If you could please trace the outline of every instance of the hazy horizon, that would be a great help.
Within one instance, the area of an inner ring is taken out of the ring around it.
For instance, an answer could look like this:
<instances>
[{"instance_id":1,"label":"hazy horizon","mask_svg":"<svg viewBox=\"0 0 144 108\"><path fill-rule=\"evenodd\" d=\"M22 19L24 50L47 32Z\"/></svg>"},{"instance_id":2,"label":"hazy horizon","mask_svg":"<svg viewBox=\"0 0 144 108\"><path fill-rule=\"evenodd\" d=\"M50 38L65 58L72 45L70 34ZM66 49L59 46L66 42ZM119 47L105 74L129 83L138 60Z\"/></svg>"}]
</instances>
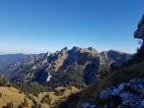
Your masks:
<instances>
[{"instance_id":1,"label":"hazy horizon","mask_svg":"<svg viewBox=\"0 0 144 108\"><path fill-rule=\"evenodd\" d=\"M52 52L52 51L46 51L46 52L38 52L38 53L22 53L23 52L11 53L11 52L3 53L3 52L0 52L0 55L9 55L9 54L40 54L40 53L46 53L49 52L49 53L55 53L56 51L61 51L64 48L68 46L63 47L62 49L59 50L56 50ZM94 48L96 50L100 53L104 51L110 51L110 50L115 50L116 51L124 52L125 51L117 50L117 49L108 49L108 50L98 51L96 48L93 47L92 48ZM73 47L77 47L77 46L74 46L70 48L68 48L68 50L71 50ZM84 48L84 47L78 47L78 48ZM133 53L129 53L129 54L133 54ZM125 52L125 53L128 53L128 52ZM89 48L89 47L86 47ZM134 52L135 53L135 52Z\"/></svg>"},{"instance_id":2,"label":"hazy horizon","mask_svg":"<svg viewBox=\"0 0 144 108\"><path fill-rule=\"evenodd\" d=\"M57 1L59 0L54 1L50 1L30 0L32 1L24 0L14 0L12 1L8 0L6 1L2 0L0 3L0 16L1 20L0 21L0 44L1 42L0 51L0 55L7 54L17 54L15 53L31 54L46 53L47 51L54 52L57 50L60 50L66 46L70 49L74 46L82 48L92 47L96 49L98 52L105 51L112 49L117 50L124 52L131 53L135 53L138 46L137 39L133 39L133 32L137 29L137 25L139 21L144 13L144 1L142 0L137 1L125 0L118 1L112 0L107 1L103 0L93 0L89 1L85 0L77 0L69 1L65 0Z\"/></svg>"}]
</instances>

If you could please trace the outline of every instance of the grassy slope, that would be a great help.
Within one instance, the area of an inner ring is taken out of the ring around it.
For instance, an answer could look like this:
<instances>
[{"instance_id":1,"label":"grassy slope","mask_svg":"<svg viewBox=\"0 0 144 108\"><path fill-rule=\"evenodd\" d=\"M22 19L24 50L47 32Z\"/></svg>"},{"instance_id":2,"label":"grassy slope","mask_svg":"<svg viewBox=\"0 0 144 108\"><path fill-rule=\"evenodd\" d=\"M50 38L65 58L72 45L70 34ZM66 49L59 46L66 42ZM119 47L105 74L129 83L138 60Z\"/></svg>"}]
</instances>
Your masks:
<instances>
[{"instance_id":1,"label":"grassy slope","mask_svg":"<svg viewBox=\"0 0 144 108\"><path fill-rule=\"evenodd\" d=\"M14 103L14 107L16 108L17 106L21 104L21 102L24 102L25 96L26 98L25 94L21 93L20 95L19 90L16 89L12 87L0 87L0 93L2 93L2 97L0 99L0 108L2 108L2 106L6 106L7 104L8 103L12 101ZM35 98L36 101L40 103L41 99L46 95L49 94L49 95L52 100L51 104L52 102L52 104L56 102L58 100L65 96L69 96L71 93L72 92L74 93L79 91L80 90L72 86L71 89L66 88L63 94L64 95L58 96L57 96L53 93L55 92L47 92L41 93L37 96L39 97L36 97L32 95L31 96ZM33 105L32 100L31 100L27 98L29 107L31 107ZM41 105L45 108L49 108L49 105L45 104L43 104ZM58 90L65 89L62 87L57 87L59 88L55 88Z\"/></svg>"},{"instance_id":2,"label":"grassy slope","mask_svg":"<svg viewBox=\"0 0 144 108\"><path fill-rule=\"evenodd\" d=\"M25 95L24 94L20 94L19 92L20 91L12 87L0 87L0 92L2 93L2 97L0 99L0 108L2 108L2 106L6 106L7 104L8 103L12 101L14 103L14 107L18 107L16 106L21 104L21 102L24 102ZM28 99L28 103L31 107L32 104L32 101Z\"/></svg>"},{"instance_id":3,"label":"grassy slope","mask_svg":"<svg viewBox=\"0 0 144 108\"><path fill-rule=\"evenodd\" d=\"M49 94L50 98L52 99L51 103L53 104L60 99L64 97L66 97L70 95L72 93L80 92L79 91L79 89L75 88L77 87L71 86L71 89L67 88L66 89L63 87L59 87L55 89L60 90L65 89L63 93L63 95L59 96L57 96L53 93L55 92L48 92L40 93L38 97L39 97L38 100L39 102L42 98L43 97L48 94Z\"/></svg>"},{"instance_id":4,"label":"grassy slope","mask_svg":"<svg viewBox=\"0 0 144 108\"><path fill-rule=\"evenodd\" d=\"M92 102L98 105L100 103L99 98L99 94L101 90L106 88L110 86L116 86L121 83L123 82L127 82L132 79L135 78L144 78L144 62L140 62L142 63L139 63L129 66L122 68L118 70L113 71L113 72L114 73L109 76L103 79L96 81L95 83L88 87L84 90L68 97L68 99L59 106L57 107L59 108L63 108L61 107L66 106L66 108L74 108L72 107L79 108L82 101L83 102Z\"/></svg>"}]
</instances>

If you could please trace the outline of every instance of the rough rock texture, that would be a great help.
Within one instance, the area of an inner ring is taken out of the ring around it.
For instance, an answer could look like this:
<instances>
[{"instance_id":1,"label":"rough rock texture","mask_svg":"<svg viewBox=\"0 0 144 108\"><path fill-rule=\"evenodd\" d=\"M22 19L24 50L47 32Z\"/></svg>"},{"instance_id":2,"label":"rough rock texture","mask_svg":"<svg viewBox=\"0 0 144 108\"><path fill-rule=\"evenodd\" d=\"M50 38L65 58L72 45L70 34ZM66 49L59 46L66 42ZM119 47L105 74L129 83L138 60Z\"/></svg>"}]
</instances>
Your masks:
<instances>
[{"instance_id":1,"label":"rough rock texture","mask_svg":"<svg viewBox=\"0 0 144 108\"><path fill-rule=\"evenodd\" d=\"M95 108L97 106L91 103L82 103L81 106L83 108Z\"/></svg>"},{"instance_id":2,"label":"rough rock texture","mask_svg":"<svg viewBox=\"0 0 144 108\"><path fill-rule=\"evenodd\" d=\"M138 38L144 40L144 15L143 15L141 20L138 25L138 29L136 30L134 34L134 38Z\"/></svg>"},{"instance_id":3,"label":"rough rock texture","mask_svg":"<svg viewBox=\"0 0 144 108\"><path fill-rule=\"evenodd\" d=\"M121 103L118 105L116 106L118 107L129 106L133 108L144 108L144 79L136 78L131 80L127 83L122 83L117 87L113 87L113 86L101 91L100 95L100 99L102 100L107 98L111 96L115 97L119 97L121 99Z\"/></svg>"},{"instance_id":4,"label":"rough rock texture","mask_svg":"<svg viewBox=\"0 0 144 108\"><path fill-rule=\"evenodd\" d=\"M87 85L91 84L92 83L98 78L105 75L104 73L107 71L111 65L111 64L115 64L115 66L121 66L121 64L125 61L127 61L130 56L129 54L128 54L113 50L102 52L104 53L98 53L95 49L91 47L87 48L82 48L74 47L70 50L68 50L67 47L64 48L60 51L55 51L57 52L50 54L52 53L41 54L28 56L25 60L16 63L8 67L11 72L12 81L17 82L22 82L29 83L33 81L35 81L41 84L44 84L48 82L53 85L56 84L58 85L58 83L64 81L63 83L70 84L68 83L72 82L78 83L75 80L80 79L80 82L78 82L79 83L83 83ZM74 78L70 80L70 78ZM101 76L102 71L103 73Z\"/></svg>"}]
</instances>

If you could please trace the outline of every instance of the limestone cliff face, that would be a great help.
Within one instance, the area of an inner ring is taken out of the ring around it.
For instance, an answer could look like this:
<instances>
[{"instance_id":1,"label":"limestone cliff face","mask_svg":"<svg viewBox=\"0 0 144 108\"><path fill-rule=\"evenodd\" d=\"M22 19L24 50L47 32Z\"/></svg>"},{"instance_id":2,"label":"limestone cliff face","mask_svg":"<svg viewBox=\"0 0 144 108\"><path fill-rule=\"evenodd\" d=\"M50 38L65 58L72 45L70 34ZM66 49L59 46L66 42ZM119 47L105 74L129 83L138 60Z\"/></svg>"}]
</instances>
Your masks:
<instances>
[{"instance_id":1,"label":"limestone cliff face","mask_svg":"<svg viewBox=\"0 0 144 108\"><path fill-rule=\"evenodd\" d=\"M144 15L143 15L141 20L140 21L138 25L138 29L134 32L134 38L136 38L144 40Z\"/></svg>"},{"instance_id":2,"label":"limestone cliff face","mask_svg":"<svg viewBox=\"0 0 144 108\"><path fill-rule=\"evenodd\" d=\"M144 108L144 73L143 68L144 56L144 44L143 44L140 50L134 55L133 56L131 60L128 61L133 65L128 65L121 68L117 70L113 71L113 74L100 80L99 80L92 85L85 89L79 93L73 95L64 102L59 105L58 108L63 108L63 106L67 106L67 108L79 107L84 108L133 108ZM105 51L100 53L100 57L101 57L104 63L108 63L108 64L112 63L112 65L120 66L119 62L120 63L125 60L129 58L129 55L118 51L112 50L108 51ZM136 30L134 34L134 38L138 38L144 40L144 14L141 20L138 25L138 29ZM87 83L91 82L89 81L94 78L93 73L91 74L90 68L85 72L87 72L91 79L87 79ZM93 65L96 67L97 63Z\"/></svg>"},{"instance_id":3,"label":"limestone cliff face","mask_svg":"<svg viewBox=\"0 0 144 108\"><path fill-rule=\"evenodd\" d=\"M35 81L41 84L49 83L53 85L55 84L58 85L58 82L65 81L62 83L76 82L78 82L74 80L80 79L81 83L90 84L94 82L97 78L101 77L101 72L105 71L109 69L110 65L114 63L119 66L122 62L127 60L127 55L131 56L129 54L123 53L116 51L112 50L101 53L100 53L95 49L91 47L87 48L82 48L74 47L70 50L69 51L66 47L61 50L51 54L52 53L41 54L28 56L25 60L18 62L15 64L10 66L9 69L11 72L11 80L15 82L22 82L29 83Z\"/></svg>"}]
</instances>

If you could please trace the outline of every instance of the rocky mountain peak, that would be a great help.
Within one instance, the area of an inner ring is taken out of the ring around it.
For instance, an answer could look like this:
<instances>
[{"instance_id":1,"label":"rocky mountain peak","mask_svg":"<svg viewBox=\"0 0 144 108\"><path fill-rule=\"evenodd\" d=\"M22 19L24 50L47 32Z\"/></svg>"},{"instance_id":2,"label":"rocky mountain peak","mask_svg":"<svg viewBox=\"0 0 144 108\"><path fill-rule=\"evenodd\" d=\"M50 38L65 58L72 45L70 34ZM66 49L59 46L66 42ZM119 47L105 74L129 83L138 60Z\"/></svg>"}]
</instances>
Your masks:
<instances>
[{"instance_id":1,"label":"rocky mountain peak","mask_svg":"<svg viewBox=\"0 0 144 108\"><path fill-rule=\"evenodd\" d=\"M98 51L92 47L89 47L88 50L92 52L94 54L98 54Z\"/></svg>"},{"instance_id":2,"label":"rocky mountain peak","mask_svg":"<svg viewBox=\"0 0 144 108\"><path fill-rule=\"evenodd\" d=\"M92 51L95 50L93 47L88 47L88 50Z\"/></svg>"},{"instance_id":3,"label":"rocky mountain peak","mask_svg":"<svg viewBox=\"0 0 144 108\"><path fill-rule=\"evenodd\" d=\"M107 70L109 69L110 64L114 63L119 66L122 62L126 60L126 58L125 56L118 53L108 53L108 50L105 54L97 53L99 52L95 49L91 47L87 48L84 48L74 47L70 50L66 47L61 50L62 51L57 51L54 53L50 53L48 52L44 54L31 55L22 61L18 62L10 67L9 69L13 75L12 78L11 76L12 81L19 82L23 82L28 83L32 81L35 81L41 84L44 84L48 82L50 83L48 84L52 83L52 85L57 85L56 81L57 82L61 82L62 79L63 81L63 74L67 78L73 77L73 76L77 77L78 72L80 72L81 78L78 82L80 81L82 83L89 84L96 80L97 77L101 71L103 67ZM67 81L70 81L68 82L73 82L73 79ZM57 76L59 77L57 80ZM51 77L52 75L52 79Z\"/></svg>"},{"instance_id":4,"label":"rocky mountain peak","mask_svg":"<svg viewBox=\"0 0 144 108\"><path fill-rule=\"evenodd\" d=\"M85 48L74 47L70 50L73 52L88 53L94 54L98 54L98 51L95 49L91 47Z\"/></svg>"},{"instance_id":5,"label":"rocky mountain peak","mask_svg":"<svg viewBox=\"0 0 144 108\"><path fill-rule=\"evenodd\" d=\"M78 51L81 53L89 53L94 54L92 55L98 54L98 50L97 52L94 48L90 47L88 48L82 48Z\"/></svg>"},{"instance_id":6,"label":"rocky mountain peak","mask_svg":"<svg viewBox=\"0 0 144 108\"><path fill-rule=\"evenodd\" d=\"M109 50L109 53L114 53L123 54L125 53L120 51L114 50Z\"/></svg>"},{"instance_id":7,"label":"rocky mountain peak","mask_svg":"<svg viewBox=\"0 0 144 108\"><path fill-rule=\"evenodd\" d=\"M68 51L68 49L69 48L65 47L61 50L65 50Z\"/></svg>"},{"instance_id":8,"label":"rocky mountain peak","mask_svg":"<svg viewBox=\"0 0 144 108\"><path fill-rule=\"evenodd\" d=\"M47 57L51 55L53 53L49 52L46 52L46 55Z\"/></svg>"},{"instance_id":9,"label":"rocky mountain peak","mask_svg":"<svg viewBox=\"0 0 144 108\"><path fill-rule=\"evenodd\" d=\"M138 29L134 32L134 38L136 38L144 40L144 15L143 15L141 20L140 21L138 25Z\"/></svg>"},{"instance_id":10,"label":"rocky mountain peak","mask_svg":"<svg viewBox=\"0 0 144 108\"><path fill-rule=\"evenodd\" d=\"M65 53L69 50L67 49L69 48L65 47L59 52L64 53Z\"/></svg>"},{"instance_id":11,"label":"rocky mountain peak","mask_svg":"<svg viewBox=\"0 0 144 108\"><path fill-rule=\"evenodd\" d=\"M76 52L81 49L79 47L75 47L75 45L71 50L71 51Z\"/></svg>"}]
</instances>

